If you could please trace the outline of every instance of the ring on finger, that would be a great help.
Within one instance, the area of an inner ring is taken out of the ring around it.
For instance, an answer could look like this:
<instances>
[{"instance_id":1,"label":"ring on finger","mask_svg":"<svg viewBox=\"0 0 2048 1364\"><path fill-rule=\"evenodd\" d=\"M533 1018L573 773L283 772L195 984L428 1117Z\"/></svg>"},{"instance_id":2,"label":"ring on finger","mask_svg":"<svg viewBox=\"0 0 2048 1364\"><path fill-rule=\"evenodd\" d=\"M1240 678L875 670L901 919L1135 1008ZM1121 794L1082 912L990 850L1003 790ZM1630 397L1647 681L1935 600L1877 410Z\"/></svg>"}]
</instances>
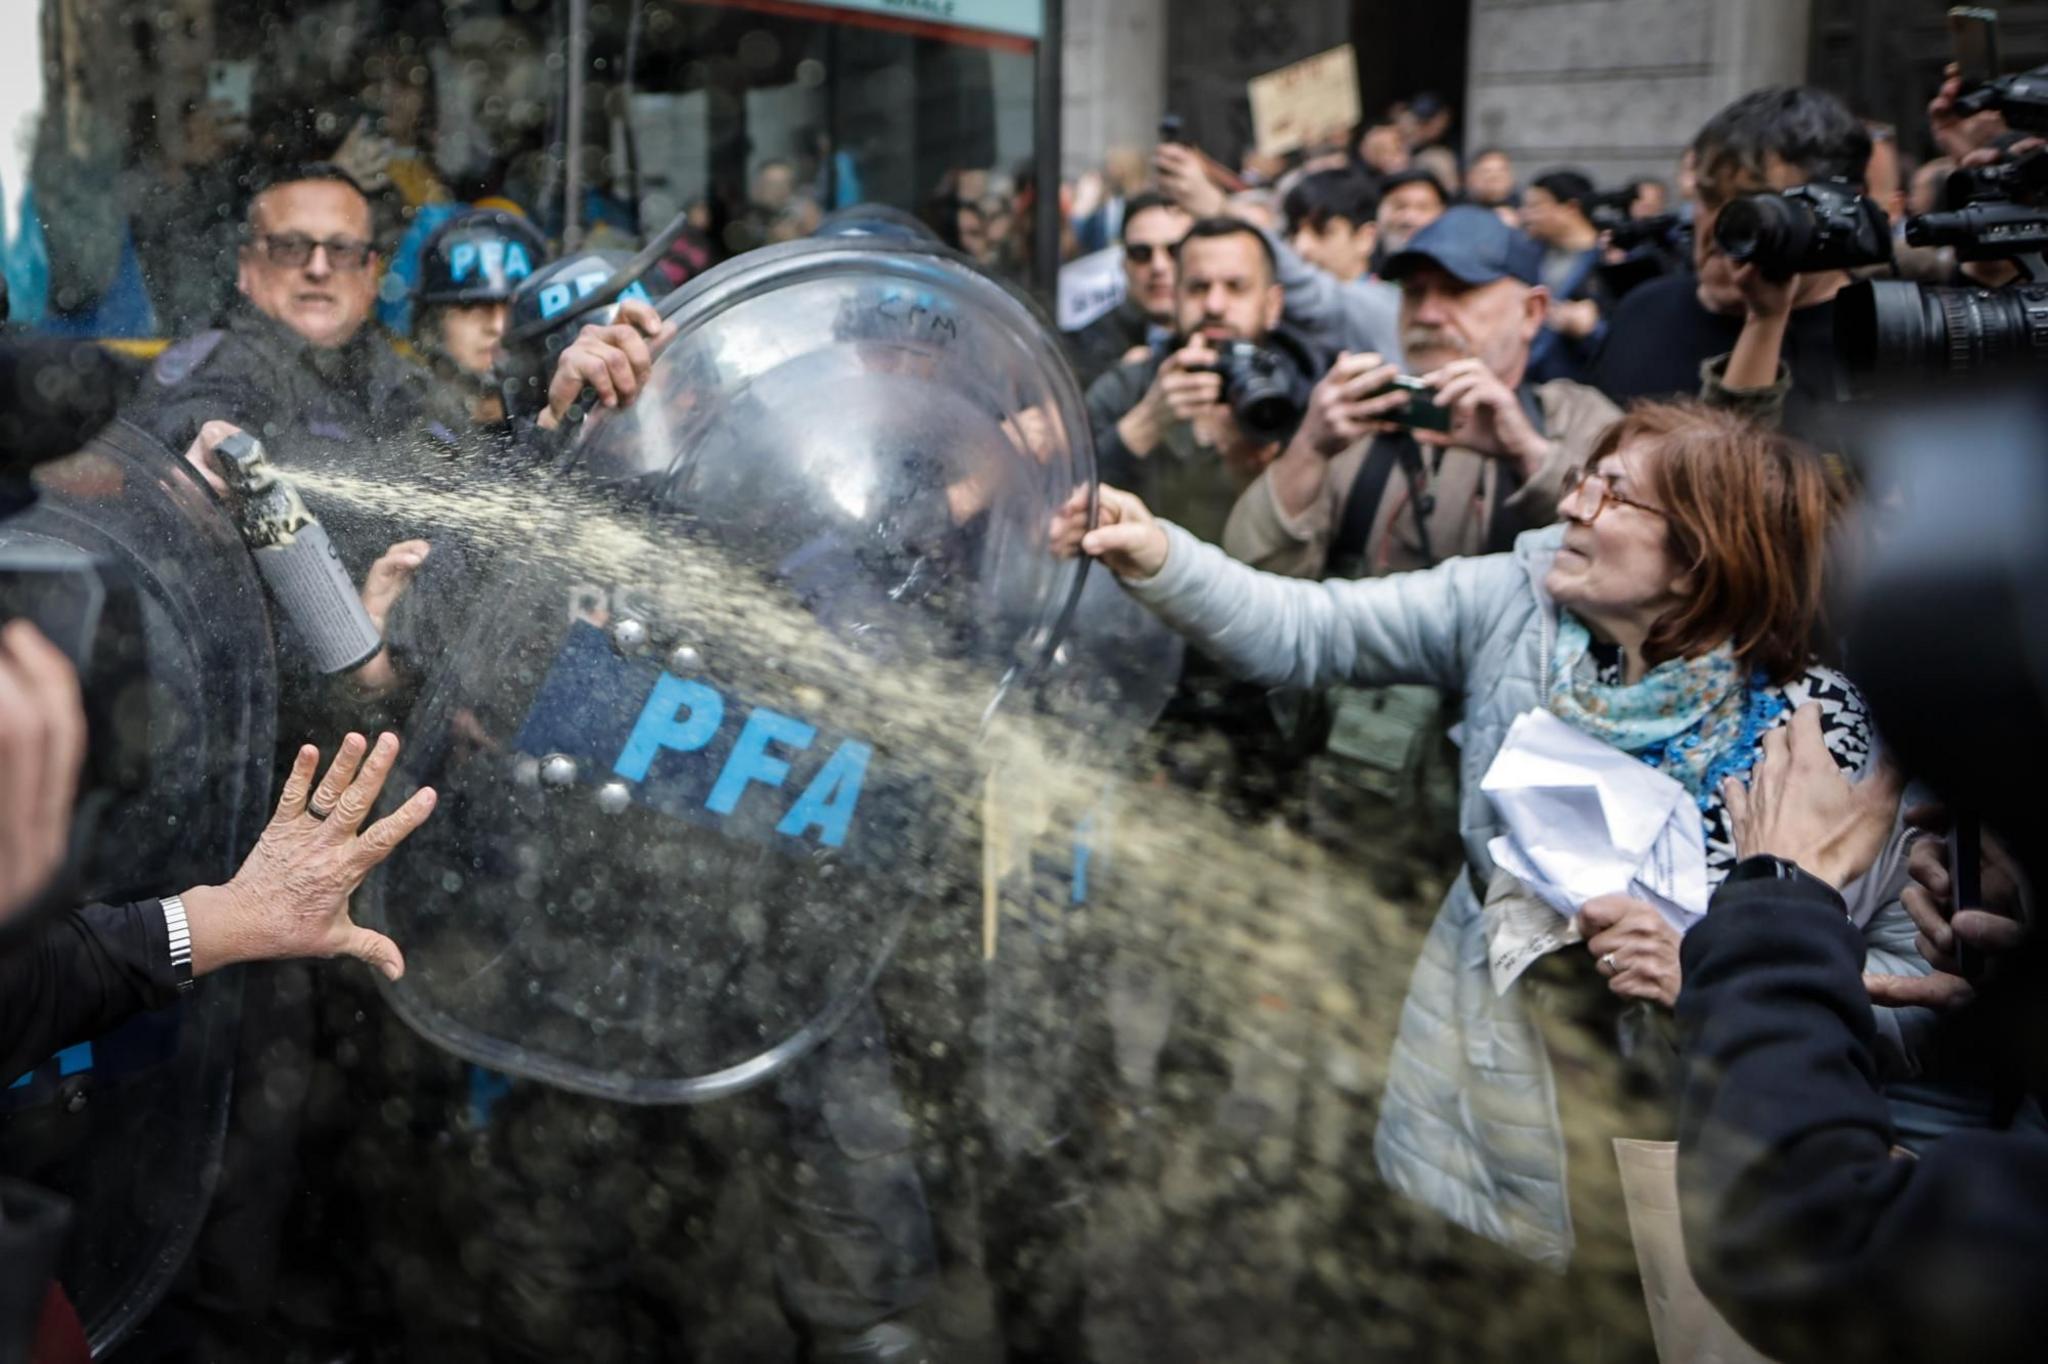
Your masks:
<instances>
[{"instance_id":1,"label":"ring on finger","mask_svg":"<svg viewBox=\"0 0 2048 1364\"><path fill-rule=\"evenodd\" d=\"M322 809L309 802L306 811L308 815L317 820L325 820L332 814L332 808Z\"/></svg>"},{"instance_id":2,"label":"ring on finger","mask_svg":"<svg viewBox=\"0 0 2048 1364\"><path fill-rule=\"evenodd\" d=\"M1610 951L1599 958L1599 966L1610 975L1618 971L1618 952Z\"/></svg>"}]
</instances>

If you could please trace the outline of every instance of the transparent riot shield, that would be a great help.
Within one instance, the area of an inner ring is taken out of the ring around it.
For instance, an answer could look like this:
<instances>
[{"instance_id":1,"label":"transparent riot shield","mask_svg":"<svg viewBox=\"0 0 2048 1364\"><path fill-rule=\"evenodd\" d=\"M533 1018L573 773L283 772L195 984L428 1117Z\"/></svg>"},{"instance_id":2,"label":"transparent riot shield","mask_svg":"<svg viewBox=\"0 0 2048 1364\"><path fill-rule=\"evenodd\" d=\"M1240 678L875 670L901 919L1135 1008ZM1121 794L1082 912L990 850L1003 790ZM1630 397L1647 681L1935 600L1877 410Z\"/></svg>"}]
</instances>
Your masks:
<instances>
[{"instance_id":1,"label":"transparent riot shield","mask_svg":"<svg viewBox=\"0 0 2048 1364\"><path fill-rule=\"evenodd\" d=\"M0 524L0 551L31 551L45 563L90 560L125 578L138 598L148 681L114 707L118 734L93 733L95 748L114 740L137 755L141 777L128 789L95 792L97 823L80 898L116 903L228 880L267 818L276 726L276 676L270 623L254 565L225 514L180 461L136 429L119 423L76 455L38 471L39 502ZM75 1212L60 1277L98 1355L112 1347L162 1296L183 1262L208 1208L226 1127L240 991L233 973L206 978L178 1004L60 1053L0 1089L0 1171L70 1199Z\"/></svg>"},{"instance_id":2,"label":"transparent riot shield","mask_svg":"<svg viewBox=\"0 0 2048 1364\"><path fill-rule=\"evenodd\" d=\"M405 945L409 970L388 996L413 1027L474 1062L592 1094L648 1103L706 1099L761 1081L809 1050L865 995L911 915L975 912L986 731L1005 713L1037 710L1084 583L1084 563L1052 552L1053 513L1093 480L1092 446L1078 391L1049 331L1032 309L937 246L858 237L800 242L749 254L699 278L660 305L678 329L633 407L595 416L563 473L514 497L518 532L475 571L489 589L422 697L387 802L430 784L442 794L436 814L368 883L360 916Z\"/></svg>"}]
</instances>

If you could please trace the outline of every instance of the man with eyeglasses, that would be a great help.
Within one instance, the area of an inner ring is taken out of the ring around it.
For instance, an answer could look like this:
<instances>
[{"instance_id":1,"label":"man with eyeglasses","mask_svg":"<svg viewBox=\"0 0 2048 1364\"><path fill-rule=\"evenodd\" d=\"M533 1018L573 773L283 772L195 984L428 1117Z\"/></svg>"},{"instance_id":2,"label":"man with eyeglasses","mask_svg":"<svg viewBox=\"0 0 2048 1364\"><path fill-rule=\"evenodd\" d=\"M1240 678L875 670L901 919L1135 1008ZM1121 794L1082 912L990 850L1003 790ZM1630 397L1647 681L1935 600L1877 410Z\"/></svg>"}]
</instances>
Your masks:
<instances>
[{"instance_id":1,"label":"man with eyeglasses","mask_svg":"<svg viewBox=\"0 0 2048 1364\"><path fill-rule=\"evenodd\" d=\"M1125 206L1121 235L1126 286L1124 299L1108 313L1066 337L1071 362L1083 392L1103 374L1123 363L1143 359L1150 345L1171 335L1175 325L1175 272L1173 250L1195 220L1164 194L1148 192L1133 196Z\"/></svg>"},{"instance_id":2,"label":"man with eyeglasses","mask_svg":"<svg viewBox=\"0 0 2048 1364\"><path fill-rule=\"evenodd\" d=\"M369 325L381 271L368 198L340 167L315 163L285 172L252 195L244 225L235 278L237 296L218 326L176 343L160 356L132 415L174 451L191 450L209 422L225 422L263 437L280 463L347 461L354 447L402 435L423 434L431 381L425 370L398 355L386 334ZM433 432L442 444L454 446L456 431Z\"/></svg>"}]
</instances>

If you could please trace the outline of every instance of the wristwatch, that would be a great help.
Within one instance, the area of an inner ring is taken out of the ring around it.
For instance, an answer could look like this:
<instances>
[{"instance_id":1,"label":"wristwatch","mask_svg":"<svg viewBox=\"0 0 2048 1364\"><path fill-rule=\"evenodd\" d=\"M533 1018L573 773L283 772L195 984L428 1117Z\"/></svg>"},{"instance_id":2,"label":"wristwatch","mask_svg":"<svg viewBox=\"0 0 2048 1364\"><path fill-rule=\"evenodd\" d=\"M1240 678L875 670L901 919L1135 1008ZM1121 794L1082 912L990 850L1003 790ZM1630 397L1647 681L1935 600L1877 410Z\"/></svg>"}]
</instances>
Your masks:
<instances>
[{"instance_id":1,"label":"wristwatch","mask_svg":"<svg viewBox=\"0 0 2048 1364\"><path fill-rule=\"evenodd\" d=\"M1787 882L1804 882L1826 889L1829 893L1839 897L1839 891L1826 881L1808 872L1791 860L1768 854L1757 854L1740 859L1723 880L1724 886L1750 881L1771 880Z\"/></svg>"},{"instance_id":2,"label":"wristwatch","mask_svg":"<svg viewBox=\"0 0 2048 1364\"><path fill-rule=\"evenodd\" d=\"M160 903L164 916L173 975L179 992L190 992L193 986L191 937L186 911L180 896L170 895L161 898Z\"/></svg>"}]
</instances>

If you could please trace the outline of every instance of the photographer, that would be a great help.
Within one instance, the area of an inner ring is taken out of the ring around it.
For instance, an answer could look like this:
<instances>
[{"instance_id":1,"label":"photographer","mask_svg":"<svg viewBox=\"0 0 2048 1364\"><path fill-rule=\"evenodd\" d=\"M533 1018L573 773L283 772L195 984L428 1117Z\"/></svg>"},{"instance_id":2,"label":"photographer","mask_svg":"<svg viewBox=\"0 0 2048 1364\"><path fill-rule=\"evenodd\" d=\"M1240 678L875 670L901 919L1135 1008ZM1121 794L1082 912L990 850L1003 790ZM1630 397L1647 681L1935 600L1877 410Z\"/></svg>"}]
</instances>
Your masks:
<instances>
[{"instance_id":1,"label":"photographer","mask_svg":"<svg viewBox=\"0 0 2048 1364\"><path fill-rule=\"evenodd\" d=\"M1433 394L1388 389L1402 370L1376 353L1346 353L1315 389L1303 424L1280 458L1249 488L1232 511L1222 544L1232 556L1263 569L1302 577L1364 577L1428 566L1444 558L1505 550L1518 532L1552 521L1561 471L1579 460L1620 412L1597 391L1563 379L1538 386L1526 375L1532 344L1547 314L1548 294L1539 282L1540 248L1485 209L1461 205L1418 233L1410 248L1387 263L1402 289L1402 341L1409 363ZM1392 422L1412 401L1433 408L1443 430Z\"/></svg>"},{"instance_id":2,"label":"photographer","mask_svg":"<svg viewBox=\"0 0 2048 1364\"><path fill-rule=\"evenodd\" d=\"M1194 223L1176 248L1178 348L1124 364L1102 376L1088 391L1087 402L1103 479L1138 488L1183 516L1194 534L1218 539L1233 502L1273 457L1290 430L1248 431L1229 399L1224 352L1241 356L1254 347L1275 366L1274 382L1305 395L1311 377L1320 371L1313 349L1279 328L1283 304L1271 243L1258 229L1234 219L1208 218Z\"/></svg>"},{"instance_id":3,"label":"photographer","mask_svg":"<svg viewBox=\"0 0 2048 1364\"><path fill-rule=\"evenodd\" d=\"M1314 173L1295 186L1286 200L1287 232L1285 239L1265 223L1256 223L1266 240L1284 298L1282 320L1302 339L1326 353L1344 350L1398 353L1398 300L1394 291L1371 274L1370 263L1379 251L1384 204L1363 172L1355 168ZM1196 218L1234 217L1255 220L1209 178L1204 157L1179 143L1160 146L1154 162L1165 192ZM1411 191L1411 196L1427 202L1426 191Z\"/></svg>"},{"instance_id":4,"label":"photographer","mask_svg":"<svg viewBox=\"0 0 2048 1364\"><path fill-rule=\"evenodd\" d=\"M1863 124L1833 95L1809 87L1780 87L1746 94L1711 118L1694 140L1694 275L1673 275L1631 290L1614 309L1591 380L1617 403L1697 391L1705 362L1734 350L1747 316L1743 286L1715 234L1718 217L1735 199L1830 179L1860 186L1871 155L1871 139ZM1843 378L1834 343L1834 296L1851 281L1846 271L1832 269L1799 275L1782 328L1792 387L1786 423L1791 431L1811 434L1822 424L1821 407L1842 397Z\"/></svg>"},{"instance_id":5,"label":"photographer","mask_svg":"<svg viewBox=\"0 0 2048 1364\"><path fill-rule=\"evenodd\" d=\"M1529 365L1537 382L1556 378L1585 379L1605 331L1605 315L1610 305L1598 275L1600 234L1589 216L1596 189L1590 179L1577 171L1557 168L1537 177L1524 195L1521 228L1544 248L1540 279L1551 295L1545 329L1538 335Z\"/></svg>"},{"instance_id":6,"label":"photographer","mask_svg":"<svg viewBox=\"0 0 2048 1364\"><path fill-rule=\"evenodd\" d=\"M1372 352L1343 354L1315 390L1302 426L1284 453L1239 500L1224 531L1225 552L1257 567L1299 578L1363 578L1430 566L1440 559L1506 550L1517 533L1553 520L1562 470L1581 461L1620 412L1595 390L1564 380L1538 385L1526 375L1532 341L1543 321L1548 294L1537 282L1537 245L1485 208L1461 205L1424 229L1387 267L1400 282L1403 349L1429 391L1417 393L1394 385L1401 366ZM1442 697L1433 687L1339 687L1302 706L1297 719L1305 741L1322 749L1308 761L1319 808L1331 797L1333 828L1352 824L1342 813L1354 788L1407 805L1427 790L1448 817L1452 782ZM1339 730L1371 740L1317 744L1316 735Z\"/></svg>"}]
</instances>

